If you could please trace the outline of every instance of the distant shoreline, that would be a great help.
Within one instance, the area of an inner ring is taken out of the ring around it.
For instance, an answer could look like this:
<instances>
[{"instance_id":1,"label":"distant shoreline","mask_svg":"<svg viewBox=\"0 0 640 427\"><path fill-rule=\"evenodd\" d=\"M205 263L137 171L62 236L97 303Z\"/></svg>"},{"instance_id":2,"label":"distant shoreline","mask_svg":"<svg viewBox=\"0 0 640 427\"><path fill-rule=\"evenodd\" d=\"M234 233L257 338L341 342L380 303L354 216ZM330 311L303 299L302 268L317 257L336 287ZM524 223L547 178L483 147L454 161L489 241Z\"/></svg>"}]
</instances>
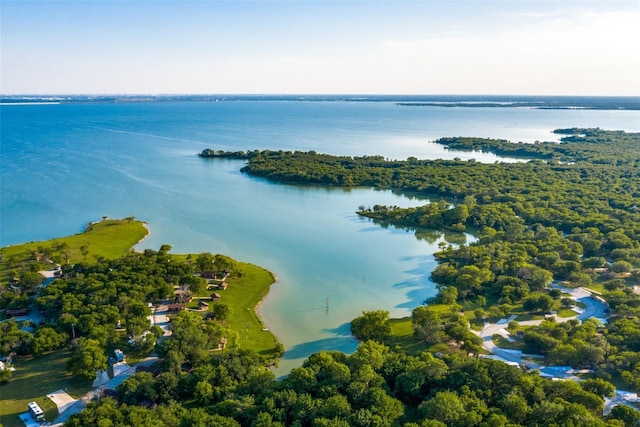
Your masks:
<instances>
[{"instance_id":1,"label":"distant shoreline","mask_svg":"<svg viewBox=\"0 0 640 427\"><path fill-rule=\"evenodd\" d=\"M310 102L392 102L400 106L462 107L463 108L501 108L522 107L542 109L576 109L599 110L640 110L640 97L636 96L544 96L522 95L406 95L330 94L324 95L314 94L202 94L156 95L140 94L86 95L63 95L55 94L41 95L23 94L21 95L0 95L0 106L73 104L82 103L134 103L157 102L210 102L261 101Z\"/></svg>"}]
</instances>

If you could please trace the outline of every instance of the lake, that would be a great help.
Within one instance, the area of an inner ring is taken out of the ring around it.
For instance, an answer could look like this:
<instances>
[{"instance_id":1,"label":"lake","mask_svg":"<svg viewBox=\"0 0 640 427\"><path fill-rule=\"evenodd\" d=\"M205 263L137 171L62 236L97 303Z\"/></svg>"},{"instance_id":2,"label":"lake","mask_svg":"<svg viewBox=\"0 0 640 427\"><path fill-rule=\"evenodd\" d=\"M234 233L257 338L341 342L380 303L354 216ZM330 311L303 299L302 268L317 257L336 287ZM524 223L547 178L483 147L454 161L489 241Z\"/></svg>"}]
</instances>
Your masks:
<instances>
[{"instance_id":1,"label":"lake","mask_svg":"<svg viewBox=\"0 0 640 427\"><path fill-rule=\"evenodd\" d=\"M98 220L104 215L114 218L133 216L149 223L152 234L138 247L158 249L164 242L173 246L173 253L204 252L221 253L268 268L280 278L258 310L265 323L287 348L277 373L284 374L312 353L326 348L352 352L358 344L350 337L348 322L365 310L386 309L394 316L404 316L436 291L428 276L436 264L432 255L441 241L459 243L472 236L434 233L420 240L410 231L380 227L354 213L360 205L390 204L401 206L419 205L427 201L365 188L341 189L281 185L240 174L241 161L200 159L196 154L205 148L232 150L270 149L307 150L340 155L382 155L391 159L420 158L461 158L493 163L500 158L489 154L449 151L429 141L446 136L483 136L529 142L556 139L551 130L564 127L595 127L640 131L638 111L568 110L541 110L526 108L401 107L392 102L215 101L211 102L97 103L1 106L1 166L0 245L47 239L80 232L88 222Z\"/></svg>"}]
</instances>

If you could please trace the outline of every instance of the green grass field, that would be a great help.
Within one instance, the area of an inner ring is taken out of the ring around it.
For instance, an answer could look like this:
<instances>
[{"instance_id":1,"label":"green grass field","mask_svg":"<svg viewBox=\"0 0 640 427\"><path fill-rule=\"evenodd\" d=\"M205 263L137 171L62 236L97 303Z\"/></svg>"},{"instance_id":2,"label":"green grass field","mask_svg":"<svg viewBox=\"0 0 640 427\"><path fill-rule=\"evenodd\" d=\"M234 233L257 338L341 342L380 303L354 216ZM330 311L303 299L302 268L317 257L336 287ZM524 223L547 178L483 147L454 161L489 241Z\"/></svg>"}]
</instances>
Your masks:
<instances>
[{"instance_id":1,"label":"green grass field","mask_svg":"<svg viewBox=\"0 0 640 427\"><path fill-rule=\"evenodd\" d=\"M384 344L392 348L398 346L408 353L414 355L419 354L424 351L428 350L427 346L422 342L415 338L413 334L413 328L409 317L398 319L390 319L389 323L391 327L391 334L384 340Z\"/></svg>"},{"instance_id":2,"label":"green grass field","mask_svg":"<svg viewBox=\"0 0 640 427\"><path fill-rule=\"evenodd\" d=\"M576 316L579 314L573 310L569 309L560 309L558 310L557 311L557 316L561 318L567 318L571 317Z\"/></svg>"},{"instance_id":3,"label":"green grass field","mask_svg":"<svg viewBox=\"0 0 640 427\"><path fill-rule=\"evenodd\" d=\"M70 356L70 352L66 350L60 350L35 358L16 358L13 365L16 369L11 380L7 384L0 386L0 425L7 427L25 426L17 416L22 413L27 412L27 403L35 400L45 412L47 421L53 421L58 414L55 404L45 396L50 393L62 389L66 390L72 397L77 398L81 397L91 389L91 383L75 379L65 370L67 361Z\"/></svg>"},{"instance_id":4,"label":"green grass field","mask_svg":"<svg viewBox=\"0 0 640 427\"><path fill-rule=\"evenodd\" d=\"M499 347L505 349L520 350L524 350L524 345L521 340L514 342L512 342L501 336L496 334L492 338L493 342Z\"/></svg>"},{"instance_id":5,"label":"green grass field","mask_svg":"<svg viewBox=\"0 0 640 427\"><path fill-rule=\"evenodd\" d=\"M256 313L255 308L268 292L271 285L275 279L269 271L254 265L246 263L240 263L244 273L241 278L232 278L226 281L229 285L226 290L215 291L221 295L221 302L225 303L231 307L230 317L226 322L230 329L238 334L238 347L251 349L267 357L273 357L273 352L277 343L275 336L269 331L267 331Z\"/></svg>"},{"instance_id":6,"label":"green grass field","mask_svg":"<svg viewBox=\"0 0 640 427\"><path fill-rule=\"evenodd\" d=\"M107 219L93 224L83 233L49 240L41 242L34 242L4 247L0 251L0 279L3 284L14 274L30 270L31 266L35 264L39 270L49 269L53 266L43 261L44 255L39 263L34 254L40 250L46 251L53 260L60 263L92 262L98 256L110 259L116 258L125 254L137 243L147 235L148 231L142 222L135 220L111 220Z\"/></svg>"},{"instance_id":7,"label":"green grass field","mask_svg":"<svg viewBox=\"0 0 640 427\"><path fill-rule=\"evenodd\" d=\"M228 305L231 309L231 314L224 324L237 334L237 343L239 347L253 350L269 359L275 356L275 348L278 342L275 336L269 331L265 327L255 311L258 305L267 294L271 285L276 281L272 273L258 266L249 263L237 262L243 272L242 277L232 277L226 280L228 287L225 291L211 288L199 296L210 296L214 291L222 296L220 302ZM179 262L185 262L190 255L184 254L172 254L172 259ZM194 309L198 306L195 300L186 306ZM215 302L207 301L209 305L209 311L213 310ZM190 258L195 259L198 254L191 254Z\"/></svg>"}]
</instances>

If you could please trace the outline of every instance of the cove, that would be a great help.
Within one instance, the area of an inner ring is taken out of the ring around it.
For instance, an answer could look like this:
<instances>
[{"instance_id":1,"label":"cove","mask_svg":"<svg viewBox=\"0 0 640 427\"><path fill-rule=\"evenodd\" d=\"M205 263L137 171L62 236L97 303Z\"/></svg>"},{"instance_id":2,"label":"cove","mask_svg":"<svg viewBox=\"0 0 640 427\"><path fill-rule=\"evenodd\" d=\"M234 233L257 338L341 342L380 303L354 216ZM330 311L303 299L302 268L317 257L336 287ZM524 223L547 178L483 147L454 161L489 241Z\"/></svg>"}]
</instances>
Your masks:
<instances>
[{"instance_id":1,"label":"cove","mask_svg":"<svg viewBox=\"0 0 640 427\"><path fill-rule=\"evenodd\" d=\"M169 241L177 252L186 247L227 254L237 259L247 260L273 271L279 279L258 309L264 323L286 347L285 354L276 371L278 375L285 374L311 354L320 350L340 350L349 353L356 349L357 342L351 338L348 323L363 311L384 308L396 316L404 316L436 291L428 276L436 264L432 254L446 237L438 232L427 240L417 240L413 232L390 228L383 228L355 214L359 205L389 204L408 206L423 204L426 200L413 199L391 192L360 188L347 190L335 188L287 186L243 175L238 172L243 162L230 160L214 160L186 157L183 161L184 167L192 172L189 184L173 191L173 213L181 215L172 222L150 211L148 220L152 233L138 248L157 247ZM450 235L447 239L455 241L460 235Z\"/></svg>"}]
</instances>

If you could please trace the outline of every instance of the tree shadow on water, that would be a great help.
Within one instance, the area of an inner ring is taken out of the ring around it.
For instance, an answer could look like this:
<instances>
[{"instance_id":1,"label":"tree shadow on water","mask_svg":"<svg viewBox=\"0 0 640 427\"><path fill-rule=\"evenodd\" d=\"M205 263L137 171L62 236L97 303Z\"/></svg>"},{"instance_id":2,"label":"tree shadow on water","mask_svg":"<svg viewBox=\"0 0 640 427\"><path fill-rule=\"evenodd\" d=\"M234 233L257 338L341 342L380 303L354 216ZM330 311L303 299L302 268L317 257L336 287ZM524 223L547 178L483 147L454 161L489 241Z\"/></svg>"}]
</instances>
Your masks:
<instances>
[{"instance_id":1,"label":"tree shadow on water","mask_svg":"<svg viewBox=\"0 0 640 427\"><path fill-rule=\"evenodd\" d=\"M347 322L335 328L326 328L322 330L322 332L331 333L338 336L345 338L351 337L351 322Z\"/></svg>"},{"instance_id":2,"label":"tree shadow on water","mask_svg":"<svg viewBox=\"0 0 640 427\"><path fill-rule=\"evenodd\" d=\"M412 309L423 304L425 300L437 294L436 284L430 281L430 275L436 265L432 256L415 256L413 257L403 257L401 261L417 263L416 267L406 271L412 278L399 282L392 286L395 288L407 289L406 301L394 307L399 308Z\"/></svg>"},{"instance_id":3,"label":"tree shadow on water","mask_svg":"<svg viewBox=\"0 0 640 427\"><path fill-rule=\"evenodd\" d=\"M356 350L359 342L351 335L350 328L350 323L346 323L332 329L324 329L323 332L328 332L334 334L335 336L307 342L296 345L286 350L283 359L297 359L306 358L312 354L321 351L330 351L337 350L349 354Z\"/></svg>"}]
</instances>

